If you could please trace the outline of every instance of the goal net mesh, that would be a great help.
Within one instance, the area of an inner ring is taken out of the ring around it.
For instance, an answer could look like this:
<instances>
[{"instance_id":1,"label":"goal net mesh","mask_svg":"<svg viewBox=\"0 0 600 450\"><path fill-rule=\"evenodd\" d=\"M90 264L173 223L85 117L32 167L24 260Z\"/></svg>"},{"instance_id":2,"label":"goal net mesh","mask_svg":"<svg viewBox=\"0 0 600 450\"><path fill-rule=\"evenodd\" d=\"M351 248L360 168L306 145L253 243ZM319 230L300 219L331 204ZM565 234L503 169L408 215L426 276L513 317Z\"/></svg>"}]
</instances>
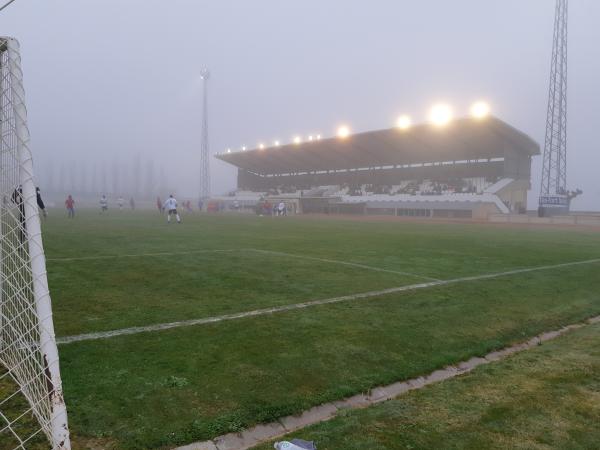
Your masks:
<instances>
[{"instance_id":1,"label":"goal net mesh","mask_svg":"<svg viewBox=\"0 0 600 450\"><path fill-rule=\"evenodd\" d=\"M65 408L62 393L49 297L40 229L40 222L33 176L18 42L11 38L0 37L0 270L0 449L35 449L39 448L66 449L70 448Z\"/></svg>"}]
</instances>

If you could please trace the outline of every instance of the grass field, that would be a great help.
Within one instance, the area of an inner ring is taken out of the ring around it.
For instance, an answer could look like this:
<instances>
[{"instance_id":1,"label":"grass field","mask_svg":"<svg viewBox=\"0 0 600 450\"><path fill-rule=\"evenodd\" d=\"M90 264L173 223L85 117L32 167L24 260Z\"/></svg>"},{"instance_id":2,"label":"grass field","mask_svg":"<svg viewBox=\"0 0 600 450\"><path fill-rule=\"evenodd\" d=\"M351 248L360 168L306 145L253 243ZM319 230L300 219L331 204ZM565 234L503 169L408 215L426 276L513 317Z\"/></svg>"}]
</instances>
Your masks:
<instances>
[{"instance_id":1,"label":"grass field","mask_svg":"<svg viewBox=\"0 0 600 450\"><path fill-rule=\"evenodd\" d=\"M591 262L482 279L473 279L299 309L201 325L64 344L59 347L71 428L79 442L94 442L106 448L166 448L238 430L377 386L429 372L442 366L496 349L549 329L600 313L600 262ZM419 284L600 258L600 232L437 223L426 224L336 219L187 215L182 225L167 225L159 213L110 211L108 216L83 211L71 222L53 210L43 229L57 336L62 337L215 316Z\"/></svg>"},{"instance_id":2,"label":"grass field","mask_svg":"<svg viewBox=\"0 0 600 450\"><path fill-rule=\"evenodd\" d=\"M336 419L303 430L296 435L318 442L320 449L335 450L441 449L597 449L600 441L600 325L594 325L503 361L476 369L473 373L414 392L410 392L398 399L365 410L344 412ZM257 450L273 449L272 444L260 446Z\"/></svg>"}]
</instances>

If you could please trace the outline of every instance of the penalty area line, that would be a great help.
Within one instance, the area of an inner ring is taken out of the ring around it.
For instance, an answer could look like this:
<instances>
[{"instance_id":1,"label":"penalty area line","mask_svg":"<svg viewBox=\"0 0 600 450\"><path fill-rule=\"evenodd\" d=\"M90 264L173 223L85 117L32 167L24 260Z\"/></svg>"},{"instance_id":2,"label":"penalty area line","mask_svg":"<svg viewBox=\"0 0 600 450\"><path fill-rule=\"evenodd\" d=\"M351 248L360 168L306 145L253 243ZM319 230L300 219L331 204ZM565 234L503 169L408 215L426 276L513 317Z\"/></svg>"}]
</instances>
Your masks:
<instances>
[{"instance_id":1,"label":"penalty area line","mask_svg":"<svg viewBox=\"0 0 600 450\"><path fill-rule=\"evenodd\" d=\"M315 306L332 304L355 300L378 297L390 294L453 284L490 279L519 274L591 264L600 263L600 258L594 259L557 264L517 269L501 272L472 276L463 277L447 280L432 281L361 293L299 303L217 316L144 326L133 327L109 331L67 336L56 339L58 345L62 345L77 342L93 340L106 339L114 337L186 327L196 326L265 315L303 309Z\"/></svg>"},{"instance_id":2,"label":"penalty area line","mask_svg":"<svg viewBox=\"0 0 600 450\"><path fill-rule=\"evenodd\" d=\"M277 256L287 257L299 259L310 260L327 263L342 265L374 271L394 274L408 276L434 281L441 281L441 280L434 278L409 272L381 268L362 264L330 259L294 254L278 251L249 248L245 251L248 251L265 254L269 254Z\"/></svg>"},{"instance_id":3,"label":"penalty area line","mask_svg":"<svg viewBox=\"0 0 600 450\"><path fill-rule=\"evenodd\" d=\"M217 253L236 252L241 250L239 249L205 249L201 250L196 250L173 252L158 252L152 253L132 254L110 255L85 256L79 257L70 257L48 258L45 260L54 262L69 261L94 260L111 259L126 258L147 257L170 256L205 253Z\"/></svg>"},{"instance_id":4,"label":"penalty area line","mask_svg":"<svg viewBox=\"0 0 600 450\"><path fill-rule=\"evenodd\" d=\"M150 257L171 256L210 253L254 252L254 253L284 257L316 261L326 263L336 264L373 271L388 273L418 278L435 281L440 281L438 279L422 275L414 274L414 273L381 268L362 264L303 255L294 254L278 251L250 248L239 248L237 249L206 249L172 252L160 252L133 254L107 255L82 256L78 257L65 257L47 258L46 261L55 262L62 262L112 259L127 258Z\"/></svg>"}]
</instances>

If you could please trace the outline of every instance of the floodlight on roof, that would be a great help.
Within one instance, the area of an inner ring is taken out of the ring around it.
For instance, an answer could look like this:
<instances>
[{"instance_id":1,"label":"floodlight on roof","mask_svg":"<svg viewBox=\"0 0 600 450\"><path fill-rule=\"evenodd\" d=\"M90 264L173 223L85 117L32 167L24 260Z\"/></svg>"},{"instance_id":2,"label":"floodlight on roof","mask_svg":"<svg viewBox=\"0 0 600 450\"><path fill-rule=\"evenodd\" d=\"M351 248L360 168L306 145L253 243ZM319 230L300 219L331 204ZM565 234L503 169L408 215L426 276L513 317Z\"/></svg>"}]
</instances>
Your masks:
<instances>
[{"instance_id":1,"label":"floodlight on roof","mask_svg":"<svg viewBox=\"0 0 600 450\"><path fill-rule=\"evenodd\" d=\"M227 153L231 153L231 149L229 147L227 150Z\"/></svg>"},{"instance_id":2,"label":"floodlight on roof","mask_svg":"<svg viewBox=\"0 0 600 450\"><path fill-rule=\"evenodd\" d=\"M477 119L483 119L489 115L490 113L490 108L489 104L483 101L478 101L471 106L471 110L470 110L472 117L476 118Z\"/></svg>"},{"instance_id":3,"label":"floodlight on roof","mask_svg":"<svg viewBox=\"0 0 600 450\"><path fill-rule=\"evenodd\" d=\"M242 146L242 151L246 151L246 146Z\"/></svg>"},{"instance_id":4,"label":"floodlight on roof","mask_svg":"<svg viewBox=\"0 0 600 450\"><path fill-rule=\"evenodd\" d=\"M431 122L435 125L440 127L445 126L451 121L453 116L451 107L446 104L437 104L431 109L429 118Z\"/></svg>"},{"instance_id":5,"label":"floodlight on roof","mask_svg":"<svg viewBox=\"0 0 600 450\"><path fill-rule=\"evenodd\" d=\"M280 141L279 140L275 140L274 142L274 146L277 147L281 146L280 145Z\"/></svg>"},{"instance_id":6,"label":"floodlight on roof","mask_svg":"<svg viewBox=\"0 0 600 450\"><path fill-rule=\"evenodd\" d=\"M300 136L295 136L293 139L294 144L300 144L302 141Z\"/></svg>"},{"instance_id":7,"label":"floodlight on roof","mask_svg":"<svg viewBox=\"0 0 600 450\"><path fill-rule=\"evenodd\" d=\"M259 149L261 149L261 150L265 148L265 145L262 143L259 144Z\"/></svg>"},{"instance_id":8,"label":"floodlight on roof","mask_svg":"<svg viewBox=\"0 0 600 450\"><path fill-rule=\"evenodd\" d=\"M321 140L321 135L319 134L317 134L316 138L317 140Z\"/></svg>"},{"instance_id":9,"label":"floodlight on roof","mask_svg":"<svg viewBox=\"0 0 600 450\"><path fill-rule=\"evenodd\" d=\"M397 120L397 127L402 130L405 130L411 127L412 123L412 122L411 118L407 115L401 115Z\"/></svg>"},{"instance_id":10,"label":"floodlight on roof","mask_svg":"<svg viewBox=\"0 0 600 450\"><path fill-rule=\"evenodd\" d=\"M348 126L342 125L344 126L340 126L337 131L337 136L340 138L344 139L350 136L350 130Z\"/></svg>"},{"instance_id":11,"label":"floodlight on roof","mask_svg":"<svg viewBox=\"0 0 600 450\"><path fill-rule=\"evenodd\" d=\"M311 135L309 135L308 138L309 141L313 141L313 136Z\"/></svg>"}]
</instances>

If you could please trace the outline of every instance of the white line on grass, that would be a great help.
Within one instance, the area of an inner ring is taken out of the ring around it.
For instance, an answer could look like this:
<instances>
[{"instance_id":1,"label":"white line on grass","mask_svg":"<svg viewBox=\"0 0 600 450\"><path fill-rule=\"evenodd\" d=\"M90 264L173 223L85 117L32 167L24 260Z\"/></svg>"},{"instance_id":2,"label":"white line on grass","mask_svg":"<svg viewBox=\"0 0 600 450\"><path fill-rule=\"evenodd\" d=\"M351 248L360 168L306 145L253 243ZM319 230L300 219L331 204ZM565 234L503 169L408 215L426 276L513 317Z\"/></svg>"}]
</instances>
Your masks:
<instances>
[{"instance_id":1,"label":"white line on grass","mask_svg":"<svg viewBox=\"0 0 600 450\"><path fill-rule=\"evenodd\" d=\"M241 252L252 252L299 259L311 260L320 262L336 264L359 268L367 270L389 273L419 278L436 281L440 281L438 279L408 272L387 269L356 263L315 257L288 253L284 252L251 248L241 248L237 249L194 250L177 252L164 252L133 254L109 255L86 256L78 257L47 258L47 261L60 262L110 259L144 257L171 256L206 253Z\"/></svg>"},{"instance_id":2,"label":"white line on grass","mask_svg":"<svg viewBox=\"0 0 600 450\"><path fill-rule=\"evenodd\" d=\"M276 255L281 256L315 261L327 263L337 264L369 270L374 271L383 272L420 278L435 281L441 281L441 280L434 278L416 274L409 272L399 271L371 266L362 264L316 257L288 253L284 252L259 249L249 248L244 250L260 253Z\"/></svg>"},{"instance_id":3,"label":"white line on grass","mask_svg":"<svg viewBox=\"0 0 600 450\"><path fill-rule=\"evenodd\" d=\"M236 252L240 249L204 249L202 250L196 250L173 252L159 252L153 253L131 254L109 255L86 256L78 257L70 257L48 258L45 260L50 261L70 261L93 260L109 259L126 258L145 257L168 256L184 255L188 254L207 253Z\"/></svg>"},{"instance_id":4,"label":"white line on grass","mask_svg":"<svg viewBox=\"0 0 600 450\"><path fill-rule=\"evenodd\" d=\"M320 305L333 304L353 300L383 296L384 295L458 283L483 280L531 272L598 263L600 262L600 258L596 259L518 269L495 273L457 278L448 280L433 281L367 292L293 304L211 317L129 328L109 331L69 336L57 338L57 344L67 344L82 341L104 339L119 336L136 334L148 332L201 325L264 315L302 309Z\"/></svg>"}]
</instances>

